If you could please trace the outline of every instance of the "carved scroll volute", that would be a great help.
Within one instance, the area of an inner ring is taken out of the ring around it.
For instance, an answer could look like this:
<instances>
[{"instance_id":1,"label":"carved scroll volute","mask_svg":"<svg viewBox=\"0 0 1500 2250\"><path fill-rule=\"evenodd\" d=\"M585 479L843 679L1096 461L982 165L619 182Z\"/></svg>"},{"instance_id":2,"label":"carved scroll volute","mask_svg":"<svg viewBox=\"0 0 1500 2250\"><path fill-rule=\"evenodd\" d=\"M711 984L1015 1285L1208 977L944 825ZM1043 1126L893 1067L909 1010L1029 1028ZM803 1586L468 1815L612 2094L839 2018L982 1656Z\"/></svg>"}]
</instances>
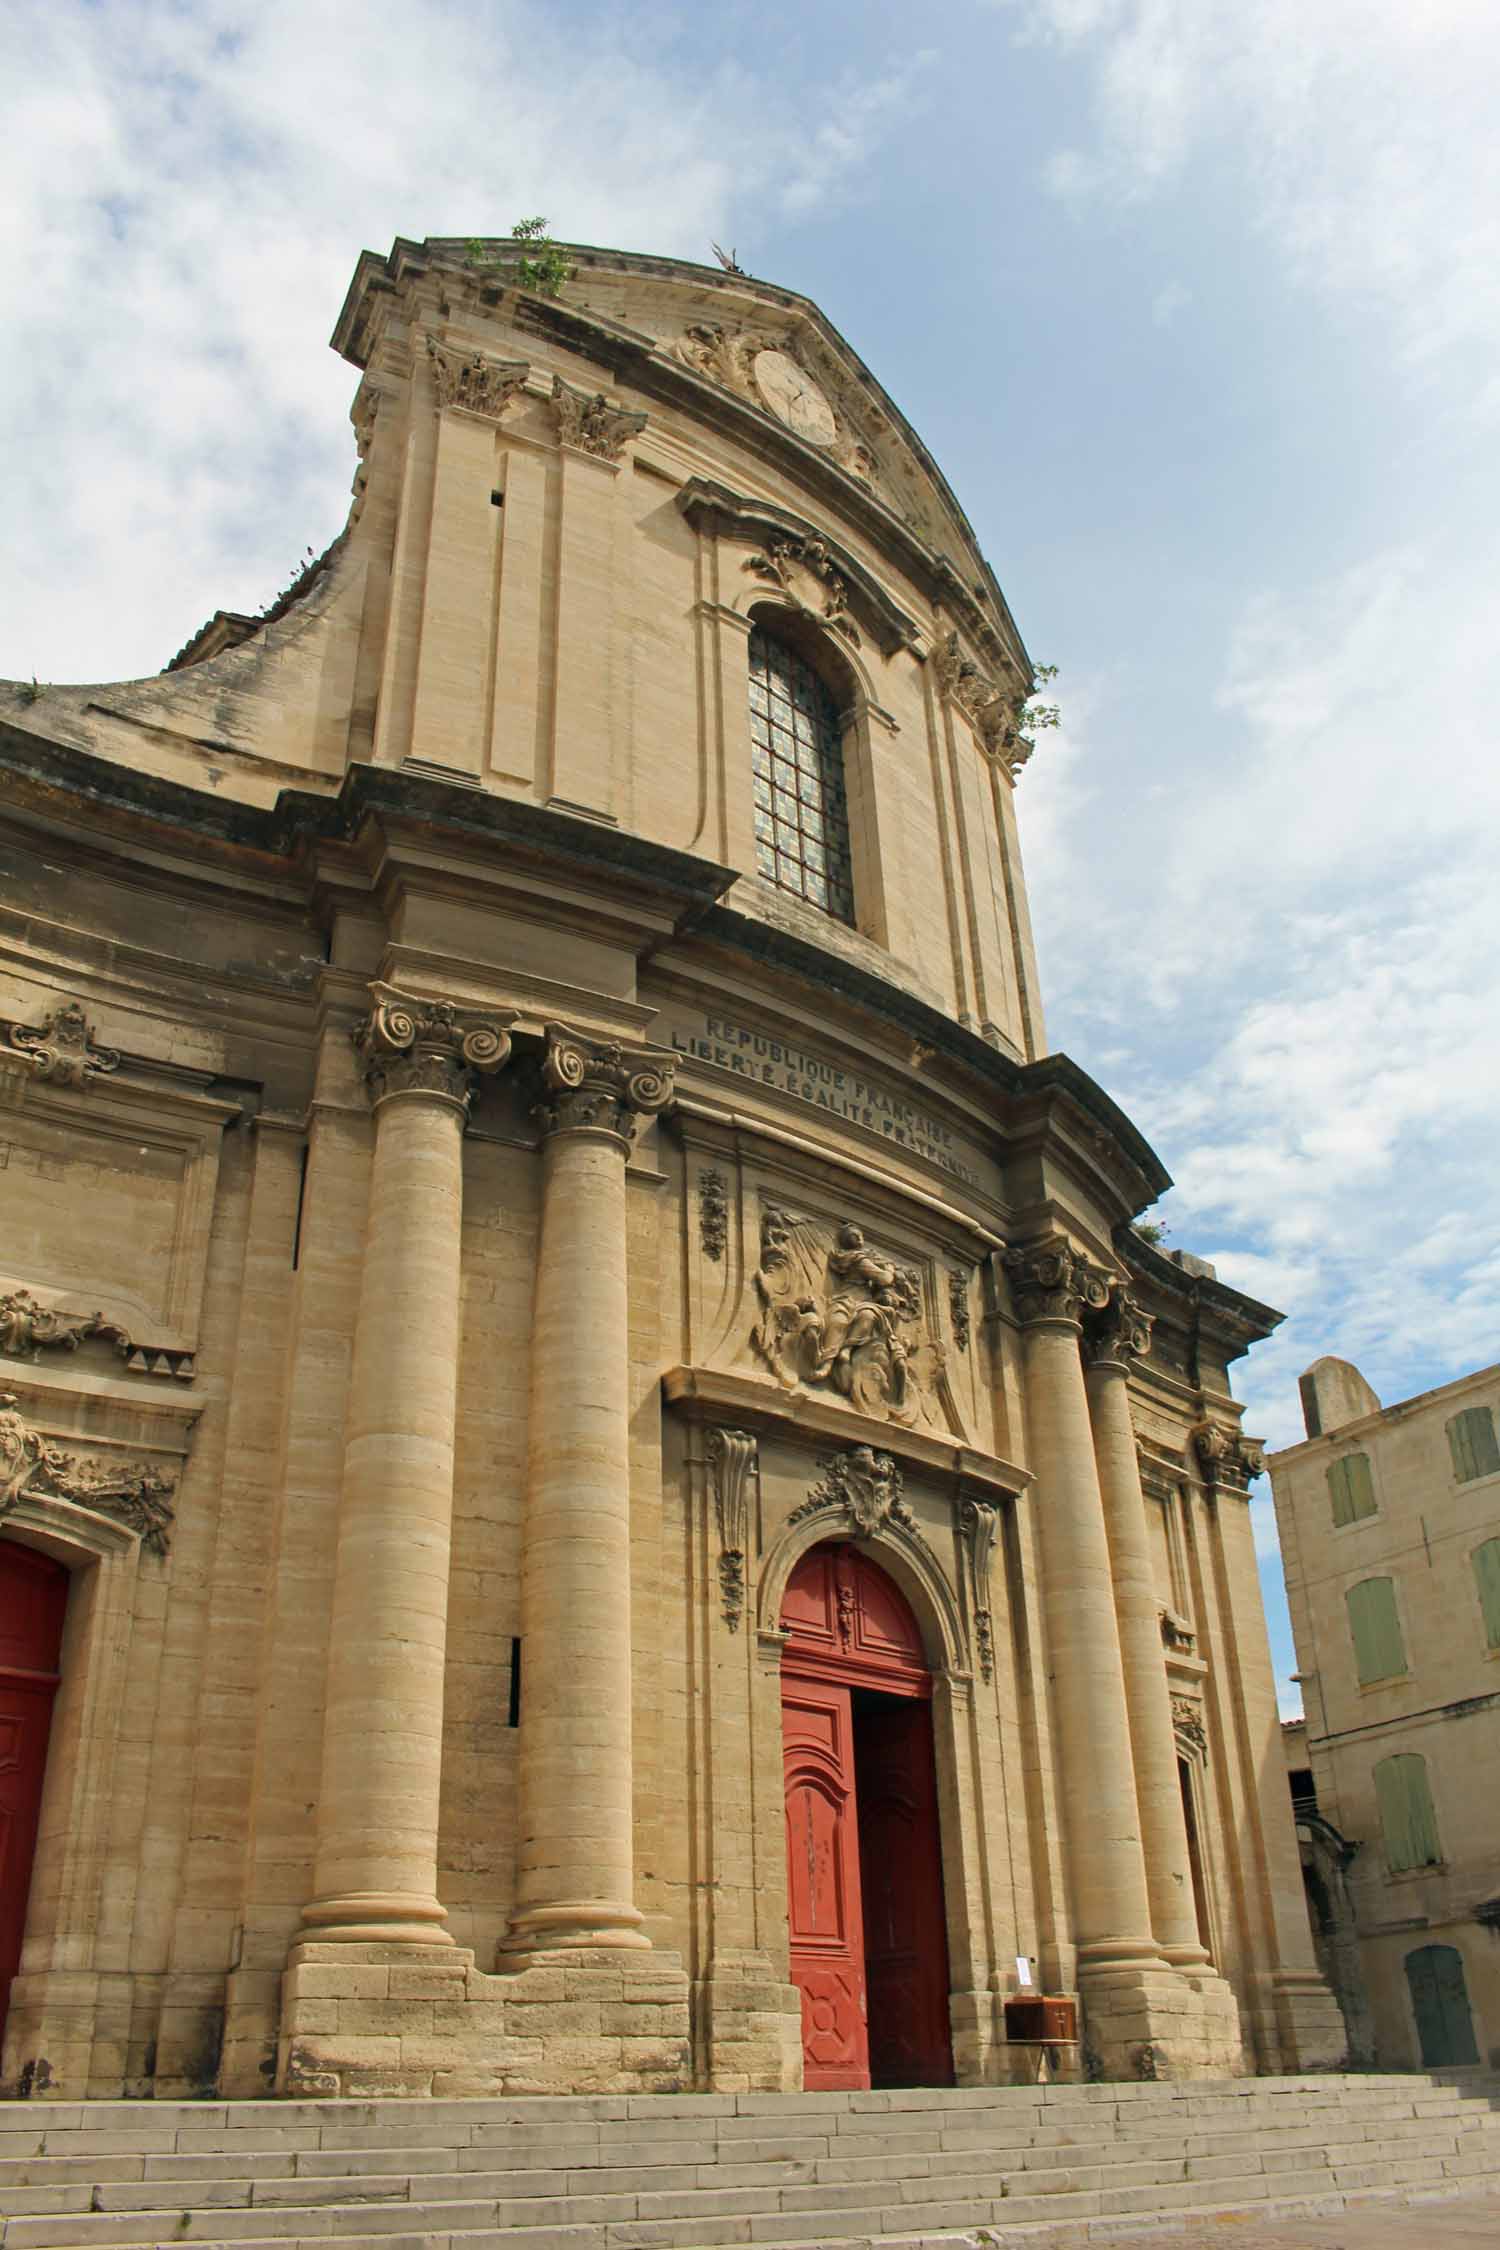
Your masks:
<instances>
[{"instance_id":1,"label":"carved scroll volute","mask_svg":"<svg viewBox=\"0 0 1500 2250\"><path fill-rule=\"evenodd\" d=\"M960 1523L969 1570L974 1628L975 1653L982 1676L987 1682L992 1678L994 1661L992 1613L990 1603L991 1569L999 1528L999 1510L992 1501L967 1500L961 1503Z\"/></svg>"},{"instance_id":2,"label":"carved scroll volute","mask_svg":"<svg viewBox=\"0 0 1500 2250\"><path fill-rule=\"evenodd\" d=\"M623 1047L619 1042L594 1040L556 1024L547 1025L541 1072L545 1098L534 1112L545 1133L586 1132L607 1135L629 1151L642 1118L658 1113L670 1106L675 1094L675 1055L663 1050Z\"/></svg>"},{"instance_id":3,"label":"carved scroll volute","mask_svg":"<svg viewBox=\"0 0 1500 2250\"><path fill-rule=\"evenodd\" d=\"M1193 1442L1205 1485L1212 1489L1226 1487L1243 1495L1250 1479L1264 1470L1264 1444L1238 1431L1210 1420L1193 1429Z\"/></svg>"},{"instance_id":4,"label":"carved scroll volute","mask_svg":"<svg viewBox=\"0 0 1500 2250\"><path fill-rule=\"evenodd\" d=\"M1111 1286L1108 1304L1092 1312L1085 1325L1083 1350L1088 1364L1128 1371L1132 1359L1143 1360L1149 1353L1154 1322L1123 1285L1117 1282Z\"/></svg>"},{"instance_id":5,"label":"carved scroll volute","mask_svg":"<svg viewBox=\"0 0 1500 2250\"><path fill-rule=\"evenodd\" d=\"M755 1436L740 1430L715 1426L707 1432L707 1454L714 1500L719 1545L718 1570L723 1618L731 1633L737 1630L744 1610L751 1525L750 1506L751 1481L758 1473L758 1451Z\"/></svg>"},{"instance_id":6,"label":"carved scroll volute","mask_svg":"<svg viewBox=\"0 0 1500 2250\"><path fill-rule=\"evenodd\" d=\"M1006 1249L1000 1261L1008 1277L1018 1318L1024 1327L1044 1320L1078 1326L1086 1310L1101 1312L1109 1302L1109 1278L1060 1237L1040 1243Z\"/></svg>"},{"instance_id":7,"label":"carved scroll volute","mask_svg":"<svg viewBox=\"0 0 1500 2250\"><path fill-rule=\"evenodd\" d=\"M120 1067L121 1052L95 1042L92 1028L81 1005L71 1001L54 1008L35 1026L13 1021L0 1025L0 1054L26 1061L35 1076L58 1086L81 1089L97 1077L115 1072Z\"/></svg>"},{"instance_id":8,"label":"carved scroll volute","mask_svg":"<svg viewBox=\"0 0 1500 2250\"><path fill-rule=\"evenodd\" d=\"M627 441L645 429L648 415L611 405L604 393L589 394L568 384L559 376L554 377L552 403L560 444L609 463L621 462Z\"/></svg>"},{"instance_id":9,"label":"carved scroll volute","mask_svg":"<svg viewBox=\"0 0 1500 2250\"><path fill-rule=\"evenodd\" d=\"M464 1015L449 1001L417 998L374 984L375 1008L352 1035L363 1063L367 1088L373 1106L398 1095L426 1095L445 1099L467 1113L481 1074L490 1074L502 1068L512 1049L507 1027L514 1015Z\"/></svg>"}]
</instances>

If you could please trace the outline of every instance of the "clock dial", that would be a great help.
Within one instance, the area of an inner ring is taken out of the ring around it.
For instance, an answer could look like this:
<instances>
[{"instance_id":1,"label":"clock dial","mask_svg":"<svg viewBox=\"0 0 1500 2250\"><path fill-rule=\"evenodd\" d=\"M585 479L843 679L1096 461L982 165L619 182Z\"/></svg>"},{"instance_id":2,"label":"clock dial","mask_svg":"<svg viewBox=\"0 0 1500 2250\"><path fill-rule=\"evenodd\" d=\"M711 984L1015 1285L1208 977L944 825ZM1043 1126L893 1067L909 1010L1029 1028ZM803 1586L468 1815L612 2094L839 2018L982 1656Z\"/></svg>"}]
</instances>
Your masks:
<instances>
[{"instance_id":1,"label":"clock dial","mask_svg":"<svg viewBox=\"0 0 1500 2250\"><path fill-rule=\"evenodd\" d=\"M767 407L795 433L815 445L828 446L836 439L837 427L834 413L824 392L790 355L775 349L763 349L753 360L754 381Z\"/></svg>"}]
</instances>

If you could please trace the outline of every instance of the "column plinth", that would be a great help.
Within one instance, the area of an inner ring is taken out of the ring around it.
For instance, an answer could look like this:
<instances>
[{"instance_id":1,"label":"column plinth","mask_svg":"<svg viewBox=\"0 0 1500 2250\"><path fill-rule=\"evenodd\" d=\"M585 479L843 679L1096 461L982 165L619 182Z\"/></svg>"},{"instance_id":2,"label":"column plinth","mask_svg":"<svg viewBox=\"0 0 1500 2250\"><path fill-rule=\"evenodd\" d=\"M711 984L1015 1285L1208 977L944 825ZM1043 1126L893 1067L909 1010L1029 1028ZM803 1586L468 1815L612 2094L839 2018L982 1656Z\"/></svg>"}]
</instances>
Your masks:
<instances>
[{"instance_id":1,"label":"column plinth","mask_svg":"<svg viewBox=\"0 0 1500 2250\"><path fill-rule=\"evenodd\" d=\"M529 1461L522 1572L523 1645L517 1902L504 1948L508 1952L647 1947L633 1892L626 1162L639 1118L660 1110L672 1096L672 1057L591 1040L550 1025L543 1060L543 1198L533 1329Z\"/></svg>"},{"instance_id":2,"label":"column plinth","mask_svg":"<svg viewBox=\"0 0 1500 2250\"><path fill-rule=\"evenodd\" d=\"M377 985L375 1010L356 1035L374 1108L375 1144L349 1399L330 1636L314 1895L302 1912L306 1940L376 1944L450 1945L436 1883L458 1343L463 1129L477 1074L498 1069L509 1052L508 1036L495 1022L460 1021L451 1005L409 999Z\"/></svg>"}]
</instances>

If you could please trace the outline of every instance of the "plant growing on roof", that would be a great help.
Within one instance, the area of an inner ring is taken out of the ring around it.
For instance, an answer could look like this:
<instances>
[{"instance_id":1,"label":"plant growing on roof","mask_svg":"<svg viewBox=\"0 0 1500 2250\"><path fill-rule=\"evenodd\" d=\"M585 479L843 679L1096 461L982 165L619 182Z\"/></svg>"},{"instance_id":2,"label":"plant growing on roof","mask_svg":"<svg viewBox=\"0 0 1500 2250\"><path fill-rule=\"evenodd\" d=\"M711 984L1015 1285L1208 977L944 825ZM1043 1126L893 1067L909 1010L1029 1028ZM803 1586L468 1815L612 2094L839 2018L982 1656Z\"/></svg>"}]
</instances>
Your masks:
<instances>
[{"instance_id":1,"label":"plant growing on roof","mask_svg":"<svg viewBox=\"0 0 1500 2250\"><path fill-rule=\"evenodd\" d=\"M528 245L528 251L508 271L507 277L517 286L542 296L556 298L576 271L548 230L548 220L543 216L534 216L515 223L510 231L509 241ZM493 273L499 272L500 262L483 240L472 238L468 244L468 263L473 267Z\"/></svg>"}]
</instances>

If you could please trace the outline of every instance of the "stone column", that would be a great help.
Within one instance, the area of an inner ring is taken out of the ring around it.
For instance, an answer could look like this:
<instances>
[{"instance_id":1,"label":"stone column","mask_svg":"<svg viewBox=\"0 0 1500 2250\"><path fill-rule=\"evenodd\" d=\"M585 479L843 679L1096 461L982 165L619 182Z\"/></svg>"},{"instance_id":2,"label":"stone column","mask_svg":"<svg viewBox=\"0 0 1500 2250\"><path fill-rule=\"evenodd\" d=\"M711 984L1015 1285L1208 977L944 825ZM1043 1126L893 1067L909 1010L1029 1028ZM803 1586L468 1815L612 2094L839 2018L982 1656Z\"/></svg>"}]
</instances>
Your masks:
<instances>
[{"instance_id":1,"label":"stone column","mask_svg":"<svg viewBox=\"0 0 1500 2250\"><path fill-rule=\"evenodd\" d=\"M477 1075L501 1067L511 1044L499 1021L460 1017L451 1004L411 998L375 984L373 1012L356 1033L375 1116L375 1142L346 1426L329 1650L313 1900L302 1910L305 1938L387 1944L451 1944L436 1893L437 1851L458 1345L463 1130Z\"/></svg>"},{"instance_id":2,"label":"stone column","mask_svg":"<svg viewBox=\"0 0 1500 2250\"><path fill-rule=\"evenodd\" d=\"M654 1050L619 1048L551 1024L542 1063L544 1184L533 1329L528 1488L523 1540L522 1607L523 1645L517 1905L505 1947L512 1951L648 1946L633 1899L626 1162L640 1116L660 1111L672 1096L673 1056Z\"/></svg>"},{"instance_id":3,"label":"stone column","mask_svg":"<svg viewBox=\"0 0 1500 2250\"><path fill-rule=\"evenodd\" d=\"M1129 1362L1149 1349L1152 1324L1122 1287L1116 1286L1107 1305L1088 1323L1085 1339L1086 1385L1110 1560L1153 1932L1166 1960L1179 1967L1200 1967L1209 1960L1199 1934L1161 1630L1160 1611L1128 1394Z\"/></svg>"},{"instance_id":4,"label":"stone column","mask_svg":"<svg viewBox=\"0 0 1500 2250\"><path fill-rule=\"evenodd\" d=\"M1082 1987L1095 1972L1165 1967L1153 1939L1108 1545L1080 1352L1081 1318L1085 1305L1101 1308L1109 1298L1106 1280L1065 1242L1057 1239L1003 1253L1024 1335L1026 1418L1042 1547L1044 1616L1061 1789L1066 1808L1069 1886Z\"/></svg>"}]
</instances>

